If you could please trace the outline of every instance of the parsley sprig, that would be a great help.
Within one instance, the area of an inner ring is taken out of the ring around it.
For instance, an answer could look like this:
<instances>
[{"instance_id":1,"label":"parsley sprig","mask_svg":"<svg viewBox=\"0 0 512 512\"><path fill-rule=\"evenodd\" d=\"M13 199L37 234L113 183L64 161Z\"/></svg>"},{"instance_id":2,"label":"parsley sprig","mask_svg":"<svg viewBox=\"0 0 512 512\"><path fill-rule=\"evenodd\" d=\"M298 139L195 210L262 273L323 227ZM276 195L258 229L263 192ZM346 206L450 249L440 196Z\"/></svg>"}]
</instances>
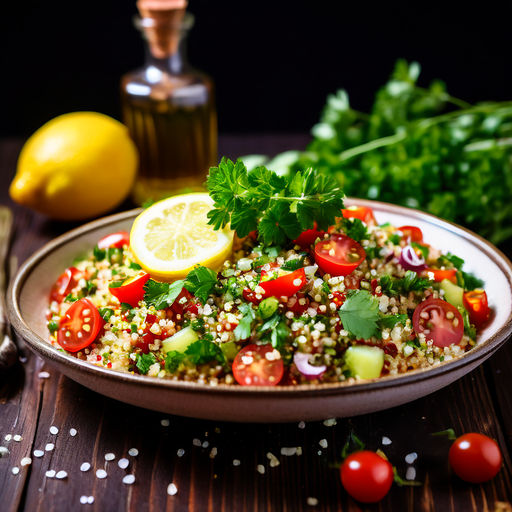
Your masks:
<instances>
[{"instance_id":1,"label":"parsley sprig","mask_svg":"<svg viewBox=\"0 0 512 512\"><path fill-rule=\"evenodd\" d=\"M326 229L333 224L343 205L343 193L334 178L320 174L312 169L297 172L290 178L285 178L262 166L249 171L240 159L234 162L224 157L218 166L210 169L207 184L210 195L214 200L214 208L208 213L209 223L216 229L220 229L230 224L240 238L257 229L259 238L265 245L281 245L298 237L302 231L312 228L316 220L319 229Z\"/></svg>"}]
</instances>

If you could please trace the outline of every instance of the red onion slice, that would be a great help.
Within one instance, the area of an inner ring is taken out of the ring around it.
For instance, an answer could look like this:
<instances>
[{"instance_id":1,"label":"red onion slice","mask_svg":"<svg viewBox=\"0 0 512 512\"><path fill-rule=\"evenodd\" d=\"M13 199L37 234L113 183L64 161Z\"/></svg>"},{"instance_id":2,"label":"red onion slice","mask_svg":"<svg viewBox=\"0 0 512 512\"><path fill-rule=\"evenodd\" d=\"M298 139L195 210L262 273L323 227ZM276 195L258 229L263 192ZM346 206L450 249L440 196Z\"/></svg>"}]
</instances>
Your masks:
<instances>
[{"instance_id":1,"label":"red onion slice","mask_svg":"<svg viewBox=\"0 0 512 512\"><path fill-rule=\"evenodd\" d=\"M402 250L400 255L399 262L405 270L411 270L417 272L424 270L426 266L423 256L419 256L411 245L406 245Z\"/></svg>"},{"instance_id":2,"label":"red onion slice","mask_svg":"<svg viewBox=\"0 0 512 512\"><path fill-rule=\"evenodd\" d=\"M311 365L309 361L311 354L296 352L294 356L293 360L296 366L300 373L309 378L313 378L319 376L325 372L327 368L325 365L319 366L315 366Z\"/></svg>"}]
</instances>

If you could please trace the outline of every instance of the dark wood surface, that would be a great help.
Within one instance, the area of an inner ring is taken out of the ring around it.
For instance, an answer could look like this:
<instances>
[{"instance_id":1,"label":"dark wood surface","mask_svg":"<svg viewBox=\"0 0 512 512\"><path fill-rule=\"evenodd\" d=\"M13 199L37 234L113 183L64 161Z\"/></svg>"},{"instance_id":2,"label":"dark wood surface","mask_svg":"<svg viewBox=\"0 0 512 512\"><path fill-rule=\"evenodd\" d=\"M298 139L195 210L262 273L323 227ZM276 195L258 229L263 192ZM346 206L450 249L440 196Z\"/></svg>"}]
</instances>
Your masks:
<instances>
[{"instance_id":1,"label":"dark wood surface","mask_svg":"<svg viewBox=\"0 0 512 512\"><path fill-rule=\"evenodd\" d=\"M326 426L323 422L307 423L303 429L296 424L234 424L173 417L123 404L88 390L63 376L26 350L22 361L6 374L0 375L0 446L8 447L10 454L0 460L0 510L55 511L85 510L186 511L347 511L368 510L393 511L495 511L498 502L509 502L512 498L511 466L512 430L512 344L508 344L484 365L449 387L415 402L386 411L353 418L338 419L336 425ZM416 452L418 457L413 466L422 485L418 487L393 487L389 495L378 505L362 506L351 499L341 487L337 465L347 435L351 429L373 449L382 448L403 477L409 465L403 460L408 453ZM449 442L429 434L451 427L458 433L473 431L485 433L498 441L504 455L504 465L497 477L484 485L468 485L451 474L447 461ZM7 192L21 144L19 140L5 140L0 145L1 203L10 205L15 211L15 232L11 252L20 262L47 241L75 225L52 222L12 203ZM251 152L271 153L304 145L308 137L226 136L221 139L221 153L235 156ZM60 480L44 477L47 470L67 471L67 479ZM302 447L302 455L285 456L280 454L281 447ZM56 446L38 459L31 454L51 442ZM273 453L281 462L277 467L270 467L267 452ZM133 486L121 482L126 473L136 476ZM122 457L129 459L128 469L121 469L116 463ZM178 492L173 496L166 494L169 483L175 483ZM81 496L94 496L94 504L80 504ZM108 475L106 479L97 479L95 469L105 469ZM7 434L23 436L21 441L4 441ZM32 456L32 464L21 467L20 460L26 456ZM80 472L82 462L91 463L91 471ZM113 453L117 459L106 463L105 453ZM138 457L128 456L128 449L138 448ZM380 445L383 435L393 442L388 446ZM52 424L60 429L56 436L49 433ZM308 504L308 498L317 498L317 506ZM170 419L170 426L162 426L161 419ZM257 472L258 464L264 465L265 474ZM69 433L71 427L79 431L74 438ZM325 439L329 445L323 449L318 442ZM14 466L21 468L18 475L11 473ZM218 454L213 459L210 452L214 446ZM49 378L41 378L41 371L50 373Z\"/></svg>"}]
</instances>

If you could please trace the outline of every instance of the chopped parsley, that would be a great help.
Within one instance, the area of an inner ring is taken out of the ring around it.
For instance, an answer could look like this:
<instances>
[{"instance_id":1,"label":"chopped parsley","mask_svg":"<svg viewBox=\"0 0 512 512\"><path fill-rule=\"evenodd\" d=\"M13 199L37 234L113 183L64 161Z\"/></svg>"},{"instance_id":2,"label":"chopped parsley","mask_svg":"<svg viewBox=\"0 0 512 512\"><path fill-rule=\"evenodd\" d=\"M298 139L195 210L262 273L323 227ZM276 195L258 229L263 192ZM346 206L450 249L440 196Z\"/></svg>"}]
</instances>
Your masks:
<instances>
[{"instance_id":1,"label":"chopped parsley","mask_svg":"<svg viewBox=\"0 0 512 512\"><path fill-rule=\"evenodd\" d=\"M218 345L212 341L205 339L199 339L188 346L185 352L187 358L193 365L203 364L215 360L223 365L225 361L225 357L222 351Z\"/></svg>"},{"instance_id":2,"label":"chopped parsley","mask_svg":"<svg viewBox=\"0 0 512 512\"><path fill-rule=\"evenodd\" d=\"M205 304L208 297L214 290L217 284L217 273L208 268L198 265L188 274L183 284L184 287L204 304Z\"/></svg>"},{"instance_id":3,"label":"chopped parsley","mask_svg":"<svg viewBox=\"0 0 512 512\"><path fill-rule=\"evenodd\" d=\"M156 363L156 358L154 354L150 352L150 353L146 354L142 353L137 354L136 361L136 365L139 370L141 374L145 375L148 373L150 366Z\"/></svg>"},{"instance_id":4,"label":"chopped parsley","mask_svg":"<svg viewBox=\"0 0 512 512\"><path fill-rule=\"evenodd\" d=\"M255 318L255 313L250 303L241 303L238 310L242 313L242 317L234 331L235 339L238 341L247 339L251 336L252 328L252 323Z\"/></svg>"},{"instance_id":5,"label":"chopped parsley","mask_svg":"<svg viewBox=\"0 0 512 512\"><path fill-rule=\"evenodd\" d=\"M298 258L289 259L289 260L284 263L281 267L282 270L293 271L297 270L304 267L304 261L307 255L307 253L301 253Z\"/></svg>"},{"instance_id":6,"label":"chopped parsley","mask_svg":"<svg viewBox=\"0 0 512 512\"><path fill-rule=\"evenodd\" d=\"M54 320L52 320L48 322L47 326L51 334L52 334L58 330L59 328L59 322Z\"/></svg>"},{"instance_id":7,"label":"chopped parsley","mask_svg":"<svg viewBox=\"0 0 512 512\"><path fill-rule=\"evenodd\" d=\"M388 275L382 276L379 281L383 293L387 295L398 295L402 293L406 295L411 291L420 292L432 286L432 282L427 278L420 277L416 272L408 270L403 278L394 278Z\"/></svg>"},{"instance_id":8,"label":"chopped parsley","mask_svg":"<svg viewBox=\"0 0 512 512\"><path fill-rule=\"evenodd\" d=\"M368 339L378 334L379 308L379 301L366 290L357 290L349 294L347 298L340 308L338 312L343 325L344 329L357 338L364 339Z\"/></svg>"},{"instance_id":9,"label":"chopped parsley","mask_svg":"<svg viewBox=\"0 0 512 512\"><path fill-rule=\"evenodd\" d=\"M109 322L109 321L111 317L114 313L114 310L110 308L106 307L102 307L104 308L99 308L99 311L100 315L105 322Z\"/></svg>"},{"instance_id":10,"label":"chopped parsley","mask_svg":"<svg viewBox=\"0 0 512 512\"><path fill-rule=\"evenodd\" d=\"M347 236L358 242L369 238L369 234L365 225L360 219L356 218L343 218L341 224L343 230Z\"/></svg>"},{"instance_id":11,"label":"chopped parsley","mask_svg":"<svg viewBox=\"0 0 512 512\"><path fill-rule=\"evenodd\" d=\"M148 306L153 306L158 310L171 306L182 291L184 284L184 280L178 280L172 283L168 283L160 282L149 279L144 285L144 300Z\"/></svg>"},{"instance_id":12,"label":"chopped parsley","mask_svg":"<svg viewBox=\"0 0 512 512\"><path fill-rule=\"evenodd\" d=\"M405 326L407 319L409 318L407 314L397 314L393 315L384 315L380 317L379 322L379 326L383 328L392 328L398 323Z\"/></svg>"}]
</instances>

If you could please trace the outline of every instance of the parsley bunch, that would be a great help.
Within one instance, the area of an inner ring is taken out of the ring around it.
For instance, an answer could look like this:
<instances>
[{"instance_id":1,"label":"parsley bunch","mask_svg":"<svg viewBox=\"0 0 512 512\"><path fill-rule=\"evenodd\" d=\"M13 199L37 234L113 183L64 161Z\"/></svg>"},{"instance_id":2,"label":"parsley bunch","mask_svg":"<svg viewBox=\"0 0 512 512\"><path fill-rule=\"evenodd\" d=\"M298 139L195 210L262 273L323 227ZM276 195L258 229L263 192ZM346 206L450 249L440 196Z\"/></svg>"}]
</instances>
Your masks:
<instances>
[{"instance_id":1,"label":"parsley bunch","mask_svg":"<svg viewBox=\"0 0 512 512\"><path fill-rule=\"evenodd\" d=\"M283 245L289 240L294 240L305 230L312 228L316 220L319 229L326 229L333 224L343 206L343 193L336 180L326 175L322 175L311 169L296 172L293 177L285 178L262 166L256 168L248 172L246 167L240 159L234 162L224 157L218 166L210 169L207 184L210 195L214 201L214 209L208 213L209 223L216 229L220 229L229 224L239 237L246 237L251 231L258 230L259 239L266 245Z\"/></svg>"}]
</instances>

